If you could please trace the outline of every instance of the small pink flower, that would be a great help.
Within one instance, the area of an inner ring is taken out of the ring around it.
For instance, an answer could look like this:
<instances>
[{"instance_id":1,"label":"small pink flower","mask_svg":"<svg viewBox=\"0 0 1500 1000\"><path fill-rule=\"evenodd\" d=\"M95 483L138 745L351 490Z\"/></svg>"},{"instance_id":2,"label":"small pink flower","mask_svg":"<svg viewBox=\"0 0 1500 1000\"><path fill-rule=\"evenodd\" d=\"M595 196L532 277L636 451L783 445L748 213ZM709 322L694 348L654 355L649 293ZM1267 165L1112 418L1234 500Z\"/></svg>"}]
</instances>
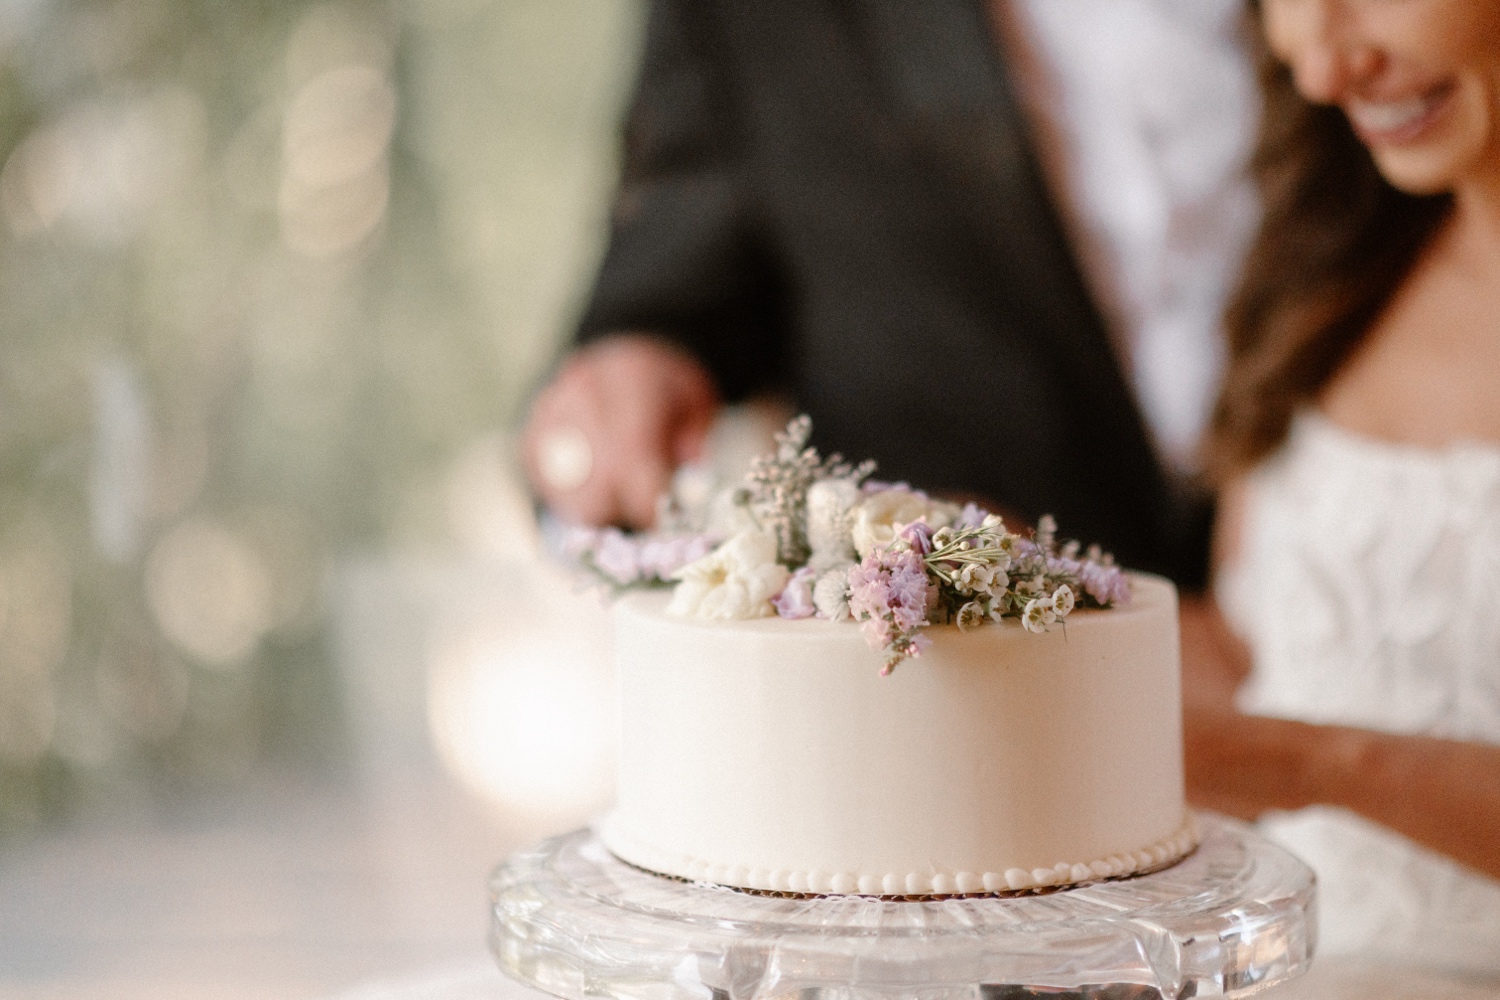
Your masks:
<instances>
[{"instance_id":1,"label":"small pink flower","mask_svg":"<svg viewBox=\"0 0 1500 1000\"><path fill-rule=\"evenodd\" d=\"M916 631L927 624L938 594L929 577L922 556L911 550L896 551L877 547L849 572L851 614L864 623L862 627L867 640L872 647L888 649L887 673L903 657L918 654L926 640Z\"/></svg>"}]
</instances>

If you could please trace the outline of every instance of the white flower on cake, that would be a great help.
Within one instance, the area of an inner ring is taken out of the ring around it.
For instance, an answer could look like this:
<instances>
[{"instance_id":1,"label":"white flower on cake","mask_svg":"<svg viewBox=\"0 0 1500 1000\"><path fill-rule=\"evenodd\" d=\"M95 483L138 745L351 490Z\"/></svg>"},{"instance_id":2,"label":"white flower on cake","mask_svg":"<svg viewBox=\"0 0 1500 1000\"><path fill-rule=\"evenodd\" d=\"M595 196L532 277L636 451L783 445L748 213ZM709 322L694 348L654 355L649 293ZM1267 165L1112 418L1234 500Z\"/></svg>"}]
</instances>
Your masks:
<instances>
[{"instance_id":1,"label":"white flower on cake","mask_svg":"<svg viewBox=\"0 0 1500 1000\"><path fill-rule=\"evenodd\" d=\"M839 564L855 561L856 553L852 533L852 514L862 495L858 485L847 477L817 481L807 489L807 537L811 552L808 565L820 572Z\"/></svg>"},{"instance_id":2,"label":"white flower on cake","mask_svg":"<svg viewBox=\"0 0 1500 1000\"><path fill-rule=\"evenodd\" d=\"M972 563L964 565L954 578L954 586L961 594L981 594L993 596L1004 591L1009 584L1009 580L1004 570L1009 566L1009 559L1006 557L993 563Z\"/></svg>"},{"instance_id":3,"label":"white flower on cake","mask_svg":"<svg viewBox=\"0 0 1500 1000\"><path fill-rule=\"evenodd\" d=\"M813 603L819 616L832 621L844 621L852 618L849 602L848 577L849 570L856 564L852 561L829 568L817 580L813 589Z\"/></svg>"},{"instance_id":4,"label":"white flower on cake","mask_svg":"<svg viewBox=\"0 0 1500 1000\"><path fill-rule=\"evenodd\" d=\"M987 614L983 606L978 601L972 601L963 605L956 614L954 619L955 623L960 630L966 630L983 624L987 618Z\"/></svg>"},{"instance_id":5,"label":"white flower on cake","mask_svg":"<svg viewBox=\"0 0 1500 1000\"><path fill-rule=\"evenodd\" d=\"M1056 613L1053 609L1050 602L1037 598L1032 598L1024 607L1021 620L1023 625L1028 631L1037 632L1047 632L1047 627L1057 619Z\"/></svg>"},{"instance_id":6,"label":"white flower on cake","mask_svg":"<svg viewBox=\"0 0 1500 1000\"><path fill-rule=\"evenodd\" d=\"M851 532L853 544L861 560L877 548L892 545L901 526L922 520L933 529L949 526L959 516L960 508L953 504L931 499L922 493L903 486L896 486L866 495L853 507Z\"/></svg>"},{"instance_id":7,"label":"white flower on cake","mask_svg":"<svg viewBox=\"0 0 1500 1000\"><path fill-rule=\"evenodd\" d=\"M785 586L792 573L777 561L777 544L774 538L764 532L746 531L734 536L706 556L684 566L674 574L677 584L667 611L675 615L712 619L746 619L771 616L777 612L771 601Z\"/></svg>"}]
</instances>

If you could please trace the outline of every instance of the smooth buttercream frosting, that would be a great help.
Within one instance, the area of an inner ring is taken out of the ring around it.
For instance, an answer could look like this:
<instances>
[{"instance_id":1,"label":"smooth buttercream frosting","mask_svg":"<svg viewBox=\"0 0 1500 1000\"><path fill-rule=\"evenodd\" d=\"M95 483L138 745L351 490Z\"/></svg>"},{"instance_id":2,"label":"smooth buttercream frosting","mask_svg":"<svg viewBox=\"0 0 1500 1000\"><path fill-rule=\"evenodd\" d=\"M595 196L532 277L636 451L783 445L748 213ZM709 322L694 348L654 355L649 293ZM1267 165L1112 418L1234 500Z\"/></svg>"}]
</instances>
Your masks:
<instances>
[{"instance_id":1,"label":"smooth buttercream frosting","mask_svg":"<svg viewBox=\"0 0 1500 1000\"><path fill-rule=\"evenodd\" d=\"M1018 891L1126 875L1166 865L1193 848L1197 838L1184 803L1175 590L1165 580L1135 575L1132 602L1116 609L1073 612L1064 626L1036 635L1013 621L963 632L952 626L932 627L932 647L888 677L879 676L883 659L851 624L812 619L708 621L668 616L662 593L631 594L617 603L616 635L622 704L617 807L599 826L604 843L626 862L674 876L764 891L916 895Z\"/></svg>"}]
</instances>

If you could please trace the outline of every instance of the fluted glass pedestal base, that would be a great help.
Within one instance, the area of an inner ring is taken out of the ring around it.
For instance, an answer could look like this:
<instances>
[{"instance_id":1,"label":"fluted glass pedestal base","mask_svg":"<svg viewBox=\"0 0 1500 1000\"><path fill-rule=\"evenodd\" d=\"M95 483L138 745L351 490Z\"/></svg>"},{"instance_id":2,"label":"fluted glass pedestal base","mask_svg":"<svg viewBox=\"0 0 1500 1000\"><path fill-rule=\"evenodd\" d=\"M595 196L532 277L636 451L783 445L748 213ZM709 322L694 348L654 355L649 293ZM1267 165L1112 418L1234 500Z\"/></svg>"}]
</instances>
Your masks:
<instances>
[{"instance_id":1,"label":"fluted glass pedestal base","mask_svg":"<svg viewBox=\"0 0 1500 1000\"><path fill-rule=\"evenodd\" d=\"M1312 871L1243 824L1212 816L1199 816L1204 841L1195 853L1168 869L1148 875L1037 895L901 901L864 897L779 898L655 876L618 861L586 830L552 839L513 857L492 876L492 946L505 972L527 984L569 1000L868 1000L1030 1000L1179 1000L1190 997L1247 996L1301 973L1310 959L1315 935Z\"/></svg>"}]
</instances>

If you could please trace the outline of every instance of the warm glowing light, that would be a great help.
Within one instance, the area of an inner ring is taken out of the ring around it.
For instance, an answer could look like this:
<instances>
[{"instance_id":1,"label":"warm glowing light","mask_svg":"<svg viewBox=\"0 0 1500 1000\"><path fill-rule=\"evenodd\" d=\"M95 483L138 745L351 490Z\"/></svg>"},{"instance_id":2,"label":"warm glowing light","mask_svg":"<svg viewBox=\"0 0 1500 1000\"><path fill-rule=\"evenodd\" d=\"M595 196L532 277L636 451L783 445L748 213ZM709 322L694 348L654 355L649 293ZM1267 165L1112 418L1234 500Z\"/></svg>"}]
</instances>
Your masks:
<instances>
[{"instance_id":1,"label":"warm glowing light","mask_svg":"<svg viewBox=\"0 0 1500 1000\"><path fill-rule=\"evenodd\" d=\"M278 202L282 235L289 248L305 256L316 259L329 258L358 244L376 228L384 216L389 198L389 180L383 160L378 167L334 188L325 189L308 187L289 175L283 180Z\"/></svg>"},{"instance_id":2,"label":"warm glowing light","mask_svg":"<svg viewBox=\"0 0 1500 1000\"><path fill-rule=\"evenodd\" d=\"M14 149L0 174L0 206L12 231L20 235L29 235L48 228L55 223L66 207L77 165L66 146L54 130L39 130Z\"/></svg>"},{"instance_id":3,"label":"warm glowing light","mask_svg":"<svg viewBox=\"0 0 1500 1000\"><path fill-rule=\"evenodd\" d=\"M326 71L308 82L296 95L285 114L284 153L288 175L309 188L328 188L343 184L371 170L384 155L395 125L396 91L381 73L365 65L347 65Z\"/></svg>"},{"instance_id":4,"label":"warm glowing light","mask_svg":"<svg viewBox=\"0 0 1500 1000\"><path fill-rule=\"evenodd\" d=\"M451 647L436 656L430 676L430 711L439 752L462 781L484 797L518 812L585 818L605 803L610 793L612 740L609 676L602 647L575 629L534 627L526 636L465 643Z\"/></svg>"},{"instance_id":5,"label":"warm glowing light","mask_svg":"<svg viewBox=\"0 0 1500 1000\"><path fill-rule=\"evenodd\" d=\"M243 540L213 522L198 520L181 523L157 543L146 563L147 600L164 635L205 665L222 668L237 665L251 653L270 621L271 583L261 556Z\"/></svg>"},{"instance_id":6,"label":"warm glowing light","mask_svg":"<svg viewBox=\"0 0 1500 1000\"><path fill-rule=\"evenodd\" d=\"M386 155L395 123L396 97L394 88L381 72L365 64L346 64L324 71L303 85L289 105L284 119L283 144L284 171L278 201L283 237L290 249L312 258L326 258L355 246L375 229L385 214L389 195L389 172Z\"/></svg>"},{"instance_id":7,"label":"warm glowing light","mask_svg":"<svg viewBox=\"0 0 1500 1000\"><path fill-rule=\"evenodd\" d=\"M76 231L103 245L115 245L133 233L146 214L177 188L196 166L202 151L205 112L200 97L183 87L166 87L152 92L107 97L80 103L55 121L40 127L15 149L0 172L0 209L13 232L24 236L47 230L65 218Z\"/></svg>"},{"instance_id":8,"label":"warm glowing light","mask_svg":"<svg viewBox=\"0 0 1500 1000\"><path fill-rule=\"evenodd\" d=\"M70 566L60 547L48 532L37 526L25 526L17 534L21 537L12 550L0 557L0 601L4 604L0 617L0 673L43 678L62 661L68 647L72 623L72 583Z\"/></svg>"}]
</instances>

